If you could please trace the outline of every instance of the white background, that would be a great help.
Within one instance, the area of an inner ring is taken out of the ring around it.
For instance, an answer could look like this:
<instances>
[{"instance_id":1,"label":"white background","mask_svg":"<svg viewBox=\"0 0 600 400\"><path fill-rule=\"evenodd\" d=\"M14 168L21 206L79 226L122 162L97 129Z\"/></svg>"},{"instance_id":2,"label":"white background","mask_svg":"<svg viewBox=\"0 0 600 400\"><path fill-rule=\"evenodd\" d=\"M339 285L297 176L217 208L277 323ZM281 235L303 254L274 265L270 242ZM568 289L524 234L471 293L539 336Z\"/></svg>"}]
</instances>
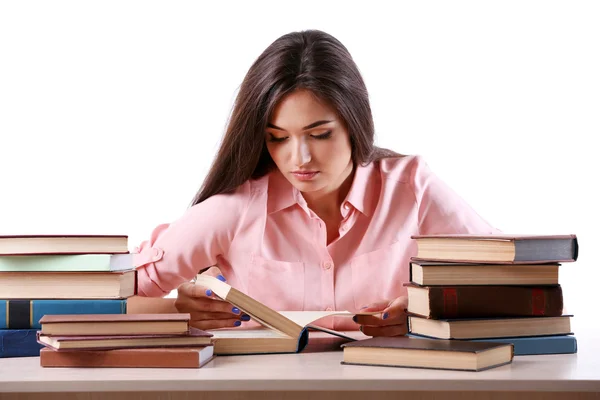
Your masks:
<instances>
[{"instance_id":1,"label":"white background","mask_svg":"<svg viewBox=\"0 0 600 400\"><path fill-rule=\"evenodd\" d=\"M600 3L594 1L453 1L385 2L314 1L292 2L230 1L222 2L180 1L0 1L0 234L49 233L128 233L131 249L145 239L156 225L174 220L184 212L203 180L225 128L236 92L250 64L273 40L290 31L314 28L329 32L345 44L355 58L370 91L378 144L405 154L422 154L434 171L470 203L489 222L508 233L577 234L581 248L578 262L562 265L560 275L568 311L576 315L573 326L576 333L594 324L600 273L595 253L600 245L597 143L600 123Z\"/></svg>"}]
</instances>

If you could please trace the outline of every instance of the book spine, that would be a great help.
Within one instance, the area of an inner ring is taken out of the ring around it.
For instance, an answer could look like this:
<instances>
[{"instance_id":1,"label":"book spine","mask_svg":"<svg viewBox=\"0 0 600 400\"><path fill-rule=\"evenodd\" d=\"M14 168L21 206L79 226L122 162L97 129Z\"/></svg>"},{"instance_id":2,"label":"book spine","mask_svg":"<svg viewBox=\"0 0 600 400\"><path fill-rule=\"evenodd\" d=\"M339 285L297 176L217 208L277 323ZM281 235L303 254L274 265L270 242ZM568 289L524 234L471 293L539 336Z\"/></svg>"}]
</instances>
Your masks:
<instances>
[{"instance_id":1,"label":"book spine","mask_svg":"<svg viewBox=\"0 0 600 400\"><path fill-rule=\"evenodd\" d=\"M126 314L127 304L126 299L120 300L0 300L0 329L42 329L39 320L45 315L88 314Z\"/></svg>"},{"instance_id":2,"label":"book spine","mask_svg":"<svg viewBox=\"0 0 600 400\"><path fill-rule=\"evenodd\" d=\"M198 349L182 349L178 351L173 351L165 352L161 349L142 349L145 351L140 351L137 349L126 349L95 351L82 350L65 352L56 351L49 349L43 349L40 353L40 365L43 367L100 367L145 368L199 368L203 363L200 358Z\"/></svg>"},{"instance_id":3,"label":"book spine","mask_svg":"<svg viewBox=\"0 0 600 400\"><path fill-rule=\"evenodd\" d=\"M21 357L35 357L40 355L40 350L43 346L36 341L36 334L37 330L33 329L24 329L20 330L0 330L0 358Z\"/></svg>"},{"instance_id":4,"label":"book spine","mask_svg":"<svg viewBox=\"0 0 600 400\"><path fill-rule=\"evenodd\" d=\"M577 352L577 342L575 337L571 335L566 335L562 336L550 336L532 337L510 338L478 339L472 341L480 341L500 343L512 343L514 347L514 355L518 356L523 355L565 354L573 354Z\"/></svg>"},{"instance_id":5,"label":"book spine","mask_svg":"<svg viewBox=\"0 0 600 400\"><path fill-rule=\"evenodd\" d=\"M548 317L561 316L563 309L563 299L561 286L534 287L512 286L461 286L449 287L429 287L430 315L426 317L437 319L476 318L509 317L522 317L543 316Z\"/></svg>"}]
</instances>

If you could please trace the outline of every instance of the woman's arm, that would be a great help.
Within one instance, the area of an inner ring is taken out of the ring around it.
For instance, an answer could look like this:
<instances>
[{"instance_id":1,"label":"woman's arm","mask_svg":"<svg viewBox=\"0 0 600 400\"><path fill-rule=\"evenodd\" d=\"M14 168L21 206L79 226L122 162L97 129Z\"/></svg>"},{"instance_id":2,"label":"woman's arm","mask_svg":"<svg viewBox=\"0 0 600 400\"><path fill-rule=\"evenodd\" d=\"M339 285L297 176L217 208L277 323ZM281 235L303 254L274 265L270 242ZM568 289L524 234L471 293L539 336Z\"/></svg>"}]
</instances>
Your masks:
<instances>
[{"instance_id":1,"label":"woman's arm","mask_svg":"<svg viewBox=\"0 0 600 400\"><path fill-rule=\"evenodd\" d=\"M172 298L167 298L153 297L155 298L136 296L134 296L127 299L127 314L145 314L160 313L158 314L167 313L179 313L174 304L176 299Z\"/></svg>"},{"instance_id":2,"label":"woman's arm","mask_svg":"<svg viewBox=\"0 0 600 400\"><path fill-rule=\"evenodd\" d=\"M246 182L233 193L216 195L188 209L184 215L173 223L160 225L154 229L149 240L143 242L134 252L134 263L138 272L138 295L145 297L157 297L166 295L183 283L189 281L201 270L217 263L218 256L227 254L238 228L243 222L243 217L250 202L250 183Z\"/></svg>"}]
</instances>

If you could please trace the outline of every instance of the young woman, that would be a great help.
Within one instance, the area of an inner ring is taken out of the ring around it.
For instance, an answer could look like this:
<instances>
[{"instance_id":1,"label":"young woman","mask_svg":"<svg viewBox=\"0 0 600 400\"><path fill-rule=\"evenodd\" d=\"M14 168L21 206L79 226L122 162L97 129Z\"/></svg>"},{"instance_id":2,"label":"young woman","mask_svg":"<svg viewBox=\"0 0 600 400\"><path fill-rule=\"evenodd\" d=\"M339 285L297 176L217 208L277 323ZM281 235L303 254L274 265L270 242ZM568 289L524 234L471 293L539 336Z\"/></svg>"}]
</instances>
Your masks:
<instances>
[{"instance_id":1,"label":"young woman","mask_svg":"<svg viewBox=\"0 0 600 400\"><path fill-rule=\"evenodd\" d=\"M378 315L326 320L323 324L333 329L348 330L360 328L368 336L390 336L406 334L406 290L402 285L408 281L409 258L415 255L416 246L410 235L445 233L493 233L497 232L436 176L419 156L404 156L374 146L374 128L367 90L358 69L346 48L335 38L321 31L303 31L284 35L271 44L251 66L241 86L227 130L211 170L188 211L177 221L159 226L137 250L138 288L140 296L163 296L178 287L177 310L191 313L194 326L204 329L238 326L249 318L227 303L217 299L208 291L189 282L200 272L214 266L207 271L276 310L317 310L380 311Z\"/></svg>"}]
</instances>

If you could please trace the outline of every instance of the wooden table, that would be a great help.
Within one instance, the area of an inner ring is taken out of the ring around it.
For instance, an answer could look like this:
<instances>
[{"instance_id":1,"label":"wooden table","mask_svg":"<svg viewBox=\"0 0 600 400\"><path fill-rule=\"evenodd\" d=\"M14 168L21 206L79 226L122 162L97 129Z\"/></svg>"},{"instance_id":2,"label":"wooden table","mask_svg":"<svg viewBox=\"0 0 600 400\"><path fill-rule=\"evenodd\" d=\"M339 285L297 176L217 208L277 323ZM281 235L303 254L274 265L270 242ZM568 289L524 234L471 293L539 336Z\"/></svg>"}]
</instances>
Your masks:
<instances>
[{"instance_id":1,"label":"wooden table","mask_svg":"<svg viewBox=\"0 0 600 400\"><path fill-rule=\"evenodd\" d=\"M367 399L374 395L379 399L404 398L431 399L515 399L600 398L600 355L593 336L586 340L579 339L579 354L569 355L521 356L515 358L512 364L481 372L463 372L383 367L341 366L342 355L341 351L311 352L297 354L217 357L202 369L60 369L39 367L39 358L22 358L0 359L0 400L29 399L79 399L170 399L276 399Z\"/></svg>"}]
</instances>

